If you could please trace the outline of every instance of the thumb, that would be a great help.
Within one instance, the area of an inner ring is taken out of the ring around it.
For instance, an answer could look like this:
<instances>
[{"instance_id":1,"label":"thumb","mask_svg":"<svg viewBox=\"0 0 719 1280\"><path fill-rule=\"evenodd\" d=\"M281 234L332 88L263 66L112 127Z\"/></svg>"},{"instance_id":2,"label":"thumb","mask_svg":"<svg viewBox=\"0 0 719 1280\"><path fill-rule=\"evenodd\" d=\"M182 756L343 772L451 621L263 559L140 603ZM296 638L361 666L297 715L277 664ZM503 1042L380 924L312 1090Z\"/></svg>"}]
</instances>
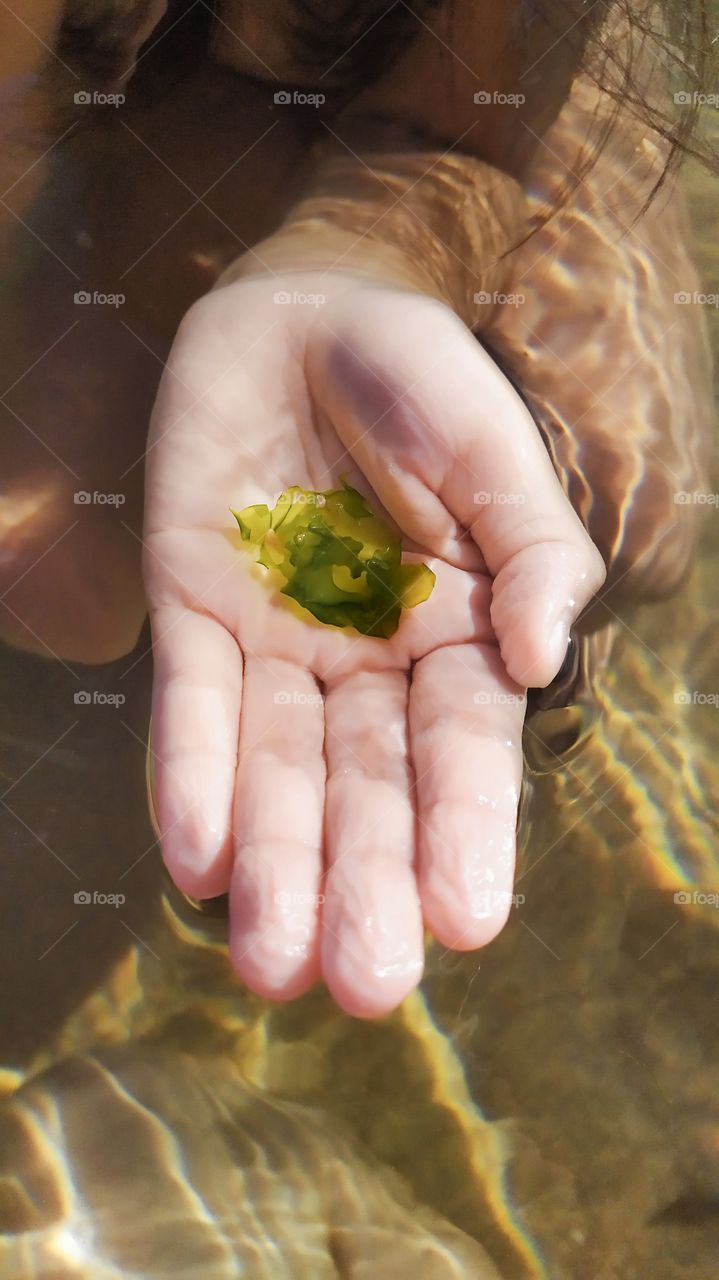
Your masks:
<instances>
[{"instance_id":1,"label":"thumb","mask_svg":"<svg viewBox=\"0 0 719 1280\"><path fill-rule=\"evenodd\" d=\"M313 398L397 525L419 546L457 566L474 570L486 568L493 579L491 618L508 673L520 686L543 686L552 680L565 656L570 628L604 580L604 564L563 491L531 414L500 370L463 324L448 309L430 299L388 290L362 289L345 296L314 333L308 345L307 373Z\"/></svg>"}]
</instances>

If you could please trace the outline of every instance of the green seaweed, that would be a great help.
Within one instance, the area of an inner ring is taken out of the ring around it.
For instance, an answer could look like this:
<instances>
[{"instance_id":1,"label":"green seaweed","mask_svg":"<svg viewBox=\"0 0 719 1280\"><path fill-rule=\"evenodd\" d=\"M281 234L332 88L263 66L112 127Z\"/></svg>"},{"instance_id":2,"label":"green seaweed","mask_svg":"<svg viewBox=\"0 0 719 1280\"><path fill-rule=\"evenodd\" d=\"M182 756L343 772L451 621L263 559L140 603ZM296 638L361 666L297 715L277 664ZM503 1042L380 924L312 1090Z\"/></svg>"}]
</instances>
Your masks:
<instances>
[{"instance_id":1,"label":"green seaweed","mask_svg":"<svg viewBox=\"0 0 719 1280\"><path fill-rule=\"evenodd\" d=\"M324 624L340 627L352 627L362 634L390 638L398 628L402 608L413 608L430 597L436 579L432 570L425 564L401 564L401 538L373 512L362 495L343 480L341 489L319 492L292 486L281 494L272 510L265 504L256 504L234 512L243 541L258 549L258 563L270 570L276 570L286 581L280 592L291 598Z\"/></svg>"}]
</instances>

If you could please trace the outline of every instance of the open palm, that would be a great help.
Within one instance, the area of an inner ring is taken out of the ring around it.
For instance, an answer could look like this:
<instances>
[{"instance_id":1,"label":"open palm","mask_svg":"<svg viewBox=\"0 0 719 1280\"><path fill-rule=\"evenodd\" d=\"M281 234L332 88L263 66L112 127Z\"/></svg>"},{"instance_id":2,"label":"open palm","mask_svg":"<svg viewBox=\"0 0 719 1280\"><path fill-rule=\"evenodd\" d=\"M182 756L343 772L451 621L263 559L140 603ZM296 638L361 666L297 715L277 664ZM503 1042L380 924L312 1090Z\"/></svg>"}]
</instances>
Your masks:
<instances>
[{"instance_id":1,"label":"open palm","mask_svg":"<svg viewBox=\"0 0 719 1280\"><path fill-rule=\"evenodd\" d=\"M562 661L569 625L601 582L604 566L563 496L530 417L496 367L452 314L428 298L346 278L295 276L232 283L203 299L183 321L163 379L148 444L145 561L154 643L153 746L157 811L167 866L181 889L203 898L230 891L231 953L236 970L255 991L280 1000L300 994L321 974L343 1008L372 1016L392 1008L422 976L423 923L449 948L471 949L491 940L505 922L511 899L525 686L550 681ZM319 490L337 487L342 474L392 519L437 576L430 600L404 615L389 641L323 626L269 590L242 547L229 509L273 500L289 485Z\"/></svg>"}]
</instances>

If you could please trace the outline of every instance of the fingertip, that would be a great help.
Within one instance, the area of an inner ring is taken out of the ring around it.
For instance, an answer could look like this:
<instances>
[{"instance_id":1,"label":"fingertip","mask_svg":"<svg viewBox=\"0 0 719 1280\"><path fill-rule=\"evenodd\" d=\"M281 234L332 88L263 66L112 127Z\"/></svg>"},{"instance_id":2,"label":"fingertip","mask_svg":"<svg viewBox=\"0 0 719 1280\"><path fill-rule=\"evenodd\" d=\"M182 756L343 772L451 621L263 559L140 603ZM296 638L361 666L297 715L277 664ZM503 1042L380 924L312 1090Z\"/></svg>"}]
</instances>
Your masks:
<instances>
[{"instance_id":1,"label":"fingertip","mask_svg":"<svg viewBox=\"0 0 719 1280\"><path fill-rule=\"evenodd\" d=\"M465 806L446 801L438 806L432 820L424 829L420 881L420 890L425 925L439 943L449 950L466 951L478 949L493 941L505 926L511 909L515 835L514 821L501 818L486 808L481 819Z\"/></svg>"},{"instance_id":2,"label":"fingertip","mask_svg":"<svg viewBox=\"0 0 719 1280\"><path fill-rule=\"evenodd\" d=\"M481 949L490 943L501 933L509 918L511 903L507 894L507 901L471 912L466 901L448 901L446 897L428 891L426 896L425 921L426 927L439 944L449 951L467 952Z\"/></svg>"},{"instance_id":3,"label":"fingertip","mask_svg":"<svg viewBox=\"0 0 719 1280\"><path fill-rule=\"evenodd\" d=\"M168 872L174 883L181 892L195 899L208 899L218 897L228 892L231 875L231 850L221 853L204 866L197 860L197 844L186 846L188 852L181 850L163 851L163 859Z\"/></svg>"},{"instance_id":4,"label":"fingertip","mask_svg":"<svg viewBox=\"0 0 719 1280\"><path fill-rule=\"evenodd\" d=\"M350 966L344 963L339 955L331 949L323 958L323 976L330 994L341 1009L350 1016L361 1019L370 1020L385 1016L394 1011L421 981L424 968L423 957L404 963L398 968L393 967L389 970L381 966L374 966L370 973L353 973Z\"/></svg>"},{"instance_id":5,"label":"fingertip","mask_svg":"<svg viewBox=\"0 0 719 1280\"><path fill-rule=\"evenodd\" d=\"M264 999L280 1003L290 1001L302 996L314 985L319 976L319 966L314 947L305 939L299 942L296 934L276 927L264 935L259 929L238 926L231 914L231 924L229 953L232 966L237 975L253 993Z\"/></svg>"},{"instance_id":6,"label":"fingertip","mask_svg":"<svg viewBox=\"0 0 719 1280\"><path fill-rule=\"evenodd\" d=\"M327 896L323 917L321 951L322 973L330 994L344 1011L354 1017L369 1019L383 1016L397 1007L421 980L424 966L424 943L420 905L412 869L384 866L384 879L370 875L352 892L342 872L336 878L331 870L326 886Z\"/></svg>"},{"instance_id":7,"label":"fingertip","mask_svg":"<svg viewBox=\"0 0 719 1280\"><path fill-rule=\"evenodd\" d=\"M540 621L535 622L532 616L531 602L528 601L522 618L513 622L511 626L502 625L501 621L494 622L498 637L501 657L507 672L512 681L521 688L543 688L552 681L560 669L565 658L569 641L570 622L568 618L560 618L554 625Z\"/></svg>"},{"instance_id":8,"label":"fingertip","mask_svg":"<svg viewBox=\"0 0 719 1280\"><path fill-rule=\"evenodd\" d=\"M544 543L525 548L501 569L494 582L490 614L504 664L510 677L521 687L543 688L554 679L565 660L571 628L604 581L605 567L599 552L590 543L591 555L584 545Z\"/></svg>"},{"instance_id":9,"label":"fingertip","mask_svg":"<svg viewBox=\"0 0 719 1280\"><path fill-rule=\"evenodd\" d=\"M168 872L180 890L194 897L212 897L228 891L232 857L231 814L234 785L234 762L211 758L175 757L171 765L157 760L157 778L152 788L152 799L157 831Z\"/></svg>"},{"instance_id":10,"label":"fingertip","mask_svg":"<svg viewBox=\"0 0 719 1280\"><path fill-rule=\"evenodd\" d=\"M319 977L318 939L319 935L319 912L322 896L318 891L318 868L313 850L298 842L294 847L283 841L273 842L239 849L235 860L230 891L230 959L235 971L252 991L264 998L277 1001L291 1000L305 993Z\"/></svg>"},{"instance_id":11,"label":"fingertip","mask_svg":"<svg viewBox=\"0 0 719 1280\"><path fill-rule=\"evenodd\" d=\"M309 959L300 967L293 962L288 965L286 955L275 949L262 948L258 943L256 951L253 942L241 937L230 948L230 960L236 974L249 990L262 999L277 1003L285 1003L302 997L314 986L319 976L319 967Z\"/></svg>"}]
</instances>

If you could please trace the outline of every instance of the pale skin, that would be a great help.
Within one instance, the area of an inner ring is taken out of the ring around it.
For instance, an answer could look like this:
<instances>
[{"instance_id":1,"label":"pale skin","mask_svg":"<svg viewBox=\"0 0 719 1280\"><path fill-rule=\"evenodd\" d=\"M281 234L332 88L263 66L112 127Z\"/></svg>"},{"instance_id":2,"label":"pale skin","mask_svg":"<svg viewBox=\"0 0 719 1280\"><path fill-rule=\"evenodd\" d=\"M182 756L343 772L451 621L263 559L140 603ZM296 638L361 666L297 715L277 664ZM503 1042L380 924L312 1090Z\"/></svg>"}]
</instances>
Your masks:
<instances>
[{"instance_id":1,"label":"pale skin","mask_svg":"<svg viewBox=\"0 0 719 1280\"><path fill-rule=\"evenodd\" d=\"M424 926L449 949L470 950L490 942L507 919L512 886L525 688L548 684L563 662L569 627L604 580L604 564L563 494L530 415L503 376L457 317L435 300L384 282L326 273L288 273L286 278L239 280L215 291L193 308L181 326L162 382L148 442L144 563L155 651L152 746L157 810L166 864L179 887L196 897L230 893L230 953L237 972L254 991L273 999L293 999L322 977L342 1008L359 1017L390 1011L421 980ZM229 508L274 499L288 484L319 490L336 486L342 473L388 514L438 575L431 599L406 614L392 640L367 638L298 616L262 580L238 541ZM275 304L277 290L325 296L323 306Z\"/></svg>"}]
</instances>

